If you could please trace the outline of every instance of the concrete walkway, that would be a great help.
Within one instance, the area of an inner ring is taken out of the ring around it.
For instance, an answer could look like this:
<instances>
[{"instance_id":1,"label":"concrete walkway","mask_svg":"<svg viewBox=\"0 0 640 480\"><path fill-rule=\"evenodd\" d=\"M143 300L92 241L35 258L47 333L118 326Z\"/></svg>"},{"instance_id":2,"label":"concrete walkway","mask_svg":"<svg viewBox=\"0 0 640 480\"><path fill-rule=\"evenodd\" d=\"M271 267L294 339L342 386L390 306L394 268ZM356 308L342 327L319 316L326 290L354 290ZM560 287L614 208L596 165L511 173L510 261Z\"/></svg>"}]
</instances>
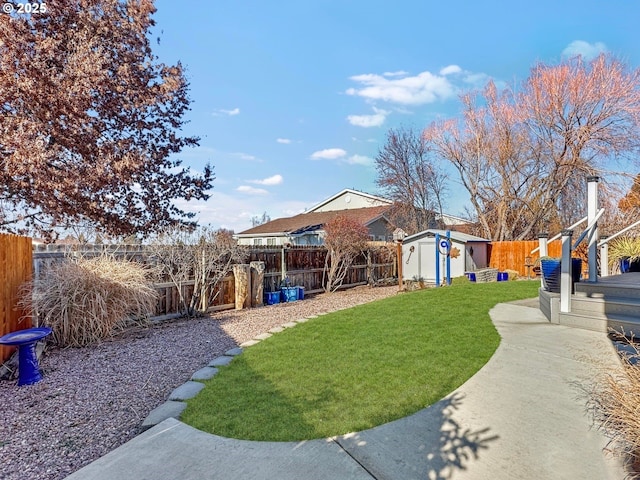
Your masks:
<instances>
[{"instance_id":1,"label":"concrete walkway","mask_svg":"<svg viewBox=\"0 0 640 480\"><path fill-rule=\"evenodd\" d=\"M581 394L581 386L588 386L595 367L587 355L597 359L599 365L620 366L615 349L603 334L550 324L530 300L516 304L498 304L490 314L503 340L490 361L473 377L447 398L411 416L370 430L330 439L287 443L254 442L226 439L198 431L174 419L166 420L67 478L71 480L152 479L198 480L205 479L293 479L377 479L420 480L472 479L476 480L553 479L624 479L625 473L620 462L605 456L606 439L592 427L585 410L586 397ZM464 358L464 345L460 345L462 362Z\"/></svg>"}]
</instances>

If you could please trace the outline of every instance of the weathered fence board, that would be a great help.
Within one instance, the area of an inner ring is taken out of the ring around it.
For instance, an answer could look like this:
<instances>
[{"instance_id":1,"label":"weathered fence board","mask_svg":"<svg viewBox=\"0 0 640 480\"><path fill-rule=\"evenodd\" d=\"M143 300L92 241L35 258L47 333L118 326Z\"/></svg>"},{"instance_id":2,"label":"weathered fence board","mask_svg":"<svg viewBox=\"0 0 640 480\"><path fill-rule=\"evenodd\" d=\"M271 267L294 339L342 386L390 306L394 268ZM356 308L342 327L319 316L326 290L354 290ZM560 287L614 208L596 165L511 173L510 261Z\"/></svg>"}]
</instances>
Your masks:
<instances>
[{"instance_id":1,"label":"weathered fence board","mask_svg":"<svg viewBox=\"0 0 640 480\"><path fill-rule=\"evenodd\" d=\"M31 327L31 319L25 317L25 312L17 308L18 294L20 286L32 278L32 238L5 234L0 234L0 336L15 331ZM16 347L0 347L0 364L9 358Z\"/></svg>"}]
</instances>

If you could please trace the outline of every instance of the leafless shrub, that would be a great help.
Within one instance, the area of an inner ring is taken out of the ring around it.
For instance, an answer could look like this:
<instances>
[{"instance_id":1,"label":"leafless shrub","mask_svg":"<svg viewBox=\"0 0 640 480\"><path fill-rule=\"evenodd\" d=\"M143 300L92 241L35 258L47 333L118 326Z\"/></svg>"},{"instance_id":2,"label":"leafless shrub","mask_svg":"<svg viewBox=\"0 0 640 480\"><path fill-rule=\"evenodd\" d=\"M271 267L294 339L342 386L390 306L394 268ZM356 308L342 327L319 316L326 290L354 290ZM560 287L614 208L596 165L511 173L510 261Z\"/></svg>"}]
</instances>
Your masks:
<instances>
[{"instance_id":1,"label":"leafless shrub","mask_svg":"<svg viewBox=\"0 0 640 480\"><path fill-rule=\"evenodd\" d=\"M326 233L325 239L325 243L328 253L325 259L325 265L323 273L324 288L325 292L330 293L336 291L342 284L350 268L359 254L366 249L368 238L368 229L363 225L342 215L338 215L323 226Z\"/></svg>"},{"instance_id":2,"label":"leafless shrub","mask_svg":"<svg viewBox=\"0 0 640 480\"><path fill-rule=\"evenodd\" d=\"M52 338L60 346L85 346L110 336L115 332L132 322L143 323L154 311L156 304L156 294L148 280L148 270L141 264L129 261L118 260L107 253L93 258L69 258L64 262L51 266L43 277L26 284L22 289L20 305L31 310L41 325L50 326L53 331Z\"/></svg>"},{"instance_id":3,"label":"leafless shrub","mask_svg":"<svg viewBox=\"0 0 640 480\"><path fill-rule=\"evenodd\" d=\"M233 264L244 262L248 255L248 248L238 244L230 231L222 229L214 230L207 227L202 227L192 232L181 229L172 229L164 231L151 244L148 248L159 275L164 278L168 278L175 286L179 294L183 315L194 316L204 313L213 303L219 292L214 291L216 286L230 271ZM193 295L187 300L184 291L184 285L189 282L194 282Z\"/></svg>"}]
</instances>

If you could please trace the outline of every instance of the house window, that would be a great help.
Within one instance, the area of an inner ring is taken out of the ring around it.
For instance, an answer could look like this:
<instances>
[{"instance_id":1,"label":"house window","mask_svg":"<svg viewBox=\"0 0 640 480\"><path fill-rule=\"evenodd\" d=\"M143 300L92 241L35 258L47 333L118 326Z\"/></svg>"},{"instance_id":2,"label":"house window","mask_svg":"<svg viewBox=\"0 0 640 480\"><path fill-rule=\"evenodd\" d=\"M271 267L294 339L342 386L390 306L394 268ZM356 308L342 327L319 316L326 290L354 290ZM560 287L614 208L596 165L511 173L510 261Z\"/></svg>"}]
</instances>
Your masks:
<instances>
[{"instance_id":1,"label":"house window","mask_svg":"<svg viewBox=\"0 0 640 480\"><path fill-rule=\"evenodd\" d=\"M258 246L262 245L263 243L263 242L262 238L254 238L253 241L253 245Z\"/></svg>"},{"instance_id":2,"label":"house window","mask_svg":"<svg viewBox=\"0 0 640 480\"><path fill-rule=\"evenodd\" d=\"M276 238L274 237L270 238L267 238L267 244L268 246L272 246L276 245Z\"/></svg>"}]
</instances>

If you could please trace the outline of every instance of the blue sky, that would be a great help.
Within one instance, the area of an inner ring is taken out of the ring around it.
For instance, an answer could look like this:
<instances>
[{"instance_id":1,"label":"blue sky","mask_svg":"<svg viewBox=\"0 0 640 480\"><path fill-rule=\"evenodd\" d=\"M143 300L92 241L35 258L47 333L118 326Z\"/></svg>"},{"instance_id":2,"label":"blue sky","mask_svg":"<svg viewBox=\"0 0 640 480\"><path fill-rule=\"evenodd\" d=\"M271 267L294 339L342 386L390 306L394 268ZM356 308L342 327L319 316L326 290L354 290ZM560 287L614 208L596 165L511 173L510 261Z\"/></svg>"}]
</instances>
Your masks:
<instances>
[{"instance_id":1,"label":"blue sky","mask_svg":"<svg viewBox=\"0 0 640 480\"><path fill-rule=\"evenodd\" d=\"M640 3L636 0L602 0L514 2L499 1L319 0L211 0L207 2L157 0L154 51L165 64L181 61L186 68L192 104L184 134L201 136L200 148L185 150L179 157L197 172L208 162L214 166L216 176L211 198L206 202L180 203L181 208L197 212L200 223L241 231L251 227L250 218L266 212L272 219L294 215L347 187L378 195L373 161L389 129L404 126L422 128L435 119L454 117L460 112L459 93L483 86L489 78L505 83L522 81L536 62L556 63L566 55L596 56L601 50L613 53L634 68L640 67ZM463 214L468 198L452 171L446 209L449 214Z\"/></svg>"}]
</instances>

